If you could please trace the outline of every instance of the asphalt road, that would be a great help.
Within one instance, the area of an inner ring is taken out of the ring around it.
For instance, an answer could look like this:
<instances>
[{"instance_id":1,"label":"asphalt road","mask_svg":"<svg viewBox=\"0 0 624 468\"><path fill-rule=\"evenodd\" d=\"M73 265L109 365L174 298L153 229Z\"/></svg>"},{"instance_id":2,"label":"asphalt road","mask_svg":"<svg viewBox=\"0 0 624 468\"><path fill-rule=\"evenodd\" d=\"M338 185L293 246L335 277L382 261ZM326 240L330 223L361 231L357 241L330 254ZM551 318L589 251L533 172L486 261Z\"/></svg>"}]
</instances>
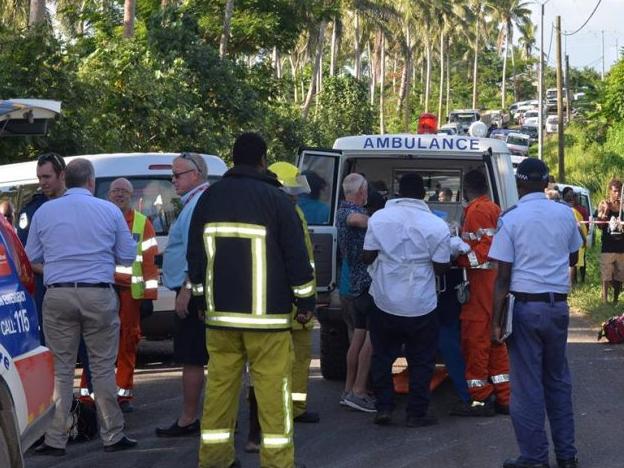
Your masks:
<instances>
[{"instance_id":1,"label":"asphalt road","mask_svg":"<svg viewBox=\"0 0 624 468\"><path fill-rule=\"evenodd\" d=\"M400 406L395 413L395 424L388 427L374 426L371 415L346 409L337 404L343 384L323 380L316 360L311 373L309 407L321 413L320 424L297 425L295 434L296 458L308 467L357 468L414 467L451 468L455 467L478 468L500 467L505 458L518 455L510 419L506 416L480 419L466 419L448 416L447 411L453 397L450 385L446 383L433 395L432 409L440 419L440 425L424 428L408 428L403 425L404 398L399 398ZM142 344L141 363L136 375L136 412L126 415L127 434L140 440L137 449L116 453L104 453L99 440L68 445L66 456L58 458L26 455L27 468L176 468L197 467L198 439L162 439L155 436L154 427L168 425L176 418L180 405L180 369L170 363L171 342ZM621 454L621 429L624 418L624 405L620 404L624 382L624 347L595 342L597 331L579 317L572 317L569 342L569 360L573 375L577 441L582 468L619 468L624 466ZM245 402L241 400L239 431L236 438L237 455L245 467L259 467L258 456L243 451L247 430L247 410ZM550 455L554 467L554 454Z\"/></svg>"}]
</instances>

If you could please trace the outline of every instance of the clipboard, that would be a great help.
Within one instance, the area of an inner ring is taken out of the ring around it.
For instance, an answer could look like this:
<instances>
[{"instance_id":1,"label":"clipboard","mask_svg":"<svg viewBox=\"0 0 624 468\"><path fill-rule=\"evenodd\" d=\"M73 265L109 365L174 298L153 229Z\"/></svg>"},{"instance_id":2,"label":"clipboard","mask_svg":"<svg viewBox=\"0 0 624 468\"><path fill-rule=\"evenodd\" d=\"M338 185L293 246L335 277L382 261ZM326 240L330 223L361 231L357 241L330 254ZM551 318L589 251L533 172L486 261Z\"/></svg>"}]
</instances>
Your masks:
<instances>
[{"instance_id":1,"label":"clipboard","mask_svg":"<svg viewBox=\"0 0 624 468\"><path fill-rule=\"evenodd\" d=\"M499 324L501 329L501 340L504 341L511 335L512 331L513 315L513 311L515 303L515 297L511 294L507 294L503 307L503 310L501 315Z\"/></svg>"}]
</instances>

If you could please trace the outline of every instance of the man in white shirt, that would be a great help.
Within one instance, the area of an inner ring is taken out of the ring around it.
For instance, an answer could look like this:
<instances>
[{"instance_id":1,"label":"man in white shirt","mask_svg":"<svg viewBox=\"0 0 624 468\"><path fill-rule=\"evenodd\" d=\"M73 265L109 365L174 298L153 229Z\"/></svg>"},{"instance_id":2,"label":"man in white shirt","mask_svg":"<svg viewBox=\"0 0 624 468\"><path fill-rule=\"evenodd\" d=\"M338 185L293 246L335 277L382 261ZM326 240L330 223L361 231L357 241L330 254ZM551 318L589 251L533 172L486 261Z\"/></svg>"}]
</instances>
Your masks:
<instances>
[{"instance_id":1,"label":"man in white shirt","mask_svg":"<svg viewBox=\"0 0 624 468\"><path fill-rule=\"evenodd\" d=\"M376 399L377 414L374 421L378 425L390 424L394 407L394 392L392 378L392 363L400 355L403 344L410 371L409 380L409 394L406 423L408 427L419 427L437 424L436 418L427 414L430 398L429 388L435 365L439 327L437 315L433 312L437 305L435 275L444 273L450 267L450 234L447 224L432 213L424 201L425 191L422 178L417 173L408 173L399 180L399 198L388 201L385 208L377 212L370 218L364 244L364 261L370 265L369 270L372 280L370 291L376 306L370 315L370 333L373 350L371 370Z\"/></svg>"}]
</instances>

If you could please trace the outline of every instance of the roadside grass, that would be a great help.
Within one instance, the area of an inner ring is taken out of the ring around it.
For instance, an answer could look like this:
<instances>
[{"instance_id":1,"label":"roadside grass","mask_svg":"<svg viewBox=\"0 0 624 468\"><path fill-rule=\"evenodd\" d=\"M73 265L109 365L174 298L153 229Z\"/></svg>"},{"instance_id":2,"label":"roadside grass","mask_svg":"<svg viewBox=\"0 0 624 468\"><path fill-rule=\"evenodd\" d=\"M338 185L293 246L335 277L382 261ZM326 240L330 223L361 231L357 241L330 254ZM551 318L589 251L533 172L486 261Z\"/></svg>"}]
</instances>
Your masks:
<instances>
[{"instance_id":1,"label":"roadside grass","mask_svg":"<svg viewBox=\"0 0 624 468\"><path fill-rule=\"evenodd\" d=\"M615 315L619 315L623 313L622 302L624 299L624 294L620 294L620 301L616 306L611 303L605 304L601 303L600 257L600 253L601 239L600 230L596 228L596 239L594 247L588 250L586 258L587 270L586 278L584 283L578 283L573 288L569 297L569 304L571 308L587 317L592 323L599 326L602 322ZM609 301L612 301L612 293L610 289ZM577 274L579 279L581 274Z\"/></svg>"}]
</instances>

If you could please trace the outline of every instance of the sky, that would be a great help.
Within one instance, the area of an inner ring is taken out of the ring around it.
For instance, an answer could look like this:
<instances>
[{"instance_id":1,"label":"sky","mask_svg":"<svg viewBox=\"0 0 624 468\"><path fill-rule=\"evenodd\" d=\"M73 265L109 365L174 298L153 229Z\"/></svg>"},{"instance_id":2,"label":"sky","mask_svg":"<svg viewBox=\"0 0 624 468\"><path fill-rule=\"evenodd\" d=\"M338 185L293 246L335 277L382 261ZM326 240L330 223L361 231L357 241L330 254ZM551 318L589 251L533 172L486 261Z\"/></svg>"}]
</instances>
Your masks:
<instances>
[{"instance_id":1,"label":"sky","mask_svg":"<svg viewBox=\"0 0 624 468\"><path fill-rule=\"evenodd\" d=\"M606 74L617 58L616 42L619 46L621 55L624 44L624 0L602 0L595 14L581 31L568 37L562 36L562 55L567 51L571 67L582 68L586 66L592 67L600 73L602 69L602 31L604 31L604 66ZM556 15L560 15L562 31L570 33L579 28L587 19L599 0L550 0L545 4L544 27L544 50L548 54L550 45L549 64L553 66L556 62L556 43L554 34L551 41L551 32L554 28ZM539 5L543 0L535 0L534 4L530 7L533 12L532 20L538 27L536 34L537 43L535 52L539 51L540 33L539 29L541 9Z\"/></svg>"}]
</instances>

